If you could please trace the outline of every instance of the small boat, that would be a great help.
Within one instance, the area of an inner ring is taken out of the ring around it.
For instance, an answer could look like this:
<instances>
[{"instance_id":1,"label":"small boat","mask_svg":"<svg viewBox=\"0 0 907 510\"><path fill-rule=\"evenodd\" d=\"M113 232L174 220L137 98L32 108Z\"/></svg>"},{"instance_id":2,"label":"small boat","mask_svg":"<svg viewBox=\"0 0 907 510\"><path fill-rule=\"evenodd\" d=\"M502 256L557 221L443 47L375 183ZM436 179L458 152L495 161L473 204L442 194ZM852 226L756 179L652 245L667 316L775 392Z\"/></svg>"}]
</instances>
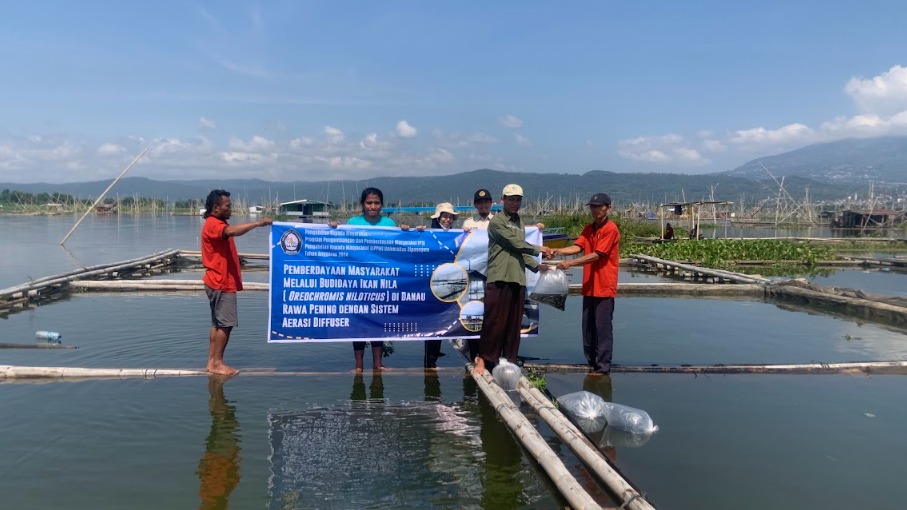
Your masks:
<instances>
[{"instance_id":1,"label":"small boat","mask_svg":"<svg viewBox=\"0 0 907 510\"><path fill-rule=\"evenodd\" d=\"M543 245L552 248L562 248L571 245L575 239L569 236L566 232L565 227L555 227L553 228L547 228L543 229Z\"/></svg>"}]
</instances>

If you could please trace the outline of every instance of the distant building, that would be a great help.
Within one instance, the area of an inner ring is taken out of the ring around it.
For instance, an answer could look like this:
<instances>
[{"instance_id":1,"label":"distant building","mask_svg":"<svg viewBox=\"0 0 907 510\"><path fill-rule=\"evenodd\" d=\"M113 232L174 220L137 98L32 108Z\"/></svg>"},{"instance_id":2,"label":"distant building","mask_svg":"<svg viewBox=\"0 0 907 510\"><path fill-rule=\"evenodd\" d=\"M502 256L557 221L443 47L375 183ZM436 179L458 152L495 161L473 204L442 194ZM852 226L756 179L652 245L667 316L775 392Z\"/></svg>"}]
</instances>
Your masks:
<instances>
[{"instance_id":1,"label":"distant building","mask_svg":"<svg viewBox=\"0 0 907 510\"><path fill-rule=\"evenodd\" d=\"M278 214L287 216L291 216L303 218L329 218L332 210L337 207L329 202L313 201L304 199L280 203Z\"/></svg>"},{"instance_id":2,"label":"distant building","mask_svg":"<svg viewBox=\"0 0 907 510\"><path fill-rule=\"evenodd\" d=\"M105 203L99 205L95 207L96 214L117 214L117 209L116 204L109 203Z\"/></svg>"},{"instance_id":3,"label":"distant building","mask_svg":"<svg viewBox=\"0 0 907 510\"><path fill-rule=\"evenodd\" d=\"M901 211L888 209L874 209L872 210L845 210L840 212L832 221L832 227L848 229L851 228L880 228L893 226L905 221L905 211Z\"/></svg>"}]
</instances>

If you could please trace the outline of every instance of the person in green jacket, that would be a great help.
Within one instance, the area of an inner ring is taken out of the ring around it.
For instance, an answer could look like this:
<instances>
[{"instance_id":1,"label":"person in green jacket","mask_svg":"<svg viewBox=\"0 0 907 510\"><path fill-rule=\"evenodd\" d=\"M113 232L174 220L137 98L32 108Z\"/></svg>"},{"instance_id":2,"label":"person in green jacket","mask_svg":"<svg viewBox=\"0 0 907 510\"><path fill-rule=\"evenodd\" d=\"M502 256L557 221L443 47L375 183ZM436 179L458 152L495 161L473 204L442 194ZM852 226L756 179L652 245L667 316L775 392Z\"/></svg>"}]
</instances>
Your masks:
<instances>
[{"instance_id":1,"label":"person in green jacket","mask_svg":"<svg viewBox=\"0 0 907 510\"><path fill-rule=\"evenodd\" d=\"M524 225L518 213L522 203L523 191L519 185L509 184L503 188L502 199L503 211L492 218L488 227L488 259L483 322L479 343L479 355L475 360L474 372L480 375L495 365L502 356L516 364L520 341L520 332L526 294L526 269L536 272L547 271L549 267L536 261L534 257L542 253L547 257L551 255L551 248L533 245L526 241Z\"/></svg>"}]
</instances>

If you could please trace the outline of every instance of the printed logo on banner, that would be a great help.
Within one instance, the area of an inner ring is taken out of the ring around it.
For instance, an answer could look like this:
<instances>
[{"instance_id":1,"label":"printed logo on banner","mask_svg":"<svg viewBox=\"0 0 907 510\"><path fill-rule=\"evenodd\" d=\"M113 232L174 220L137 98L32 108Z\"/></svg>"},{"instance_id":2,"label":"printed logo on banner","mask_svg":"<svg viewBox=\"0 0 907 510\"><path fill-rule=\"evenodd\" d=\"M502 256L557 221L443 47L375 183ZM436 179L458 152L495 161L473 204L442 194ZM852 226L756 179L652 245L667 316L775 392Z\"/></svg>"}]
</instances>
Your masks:
<instances>
[{"instance_id":1,"label":"printed logo on banner","mask_svg":"<svg viewBox=\"0 0 907 510\"><path fill-rule=\"evenodd\" d=\"M281 237L280 241L280 245L284 253L290 255L294 255L299 253L302 243L299 235L295 230L291 229L285 232Z\"/></svg>"}]
</instances>

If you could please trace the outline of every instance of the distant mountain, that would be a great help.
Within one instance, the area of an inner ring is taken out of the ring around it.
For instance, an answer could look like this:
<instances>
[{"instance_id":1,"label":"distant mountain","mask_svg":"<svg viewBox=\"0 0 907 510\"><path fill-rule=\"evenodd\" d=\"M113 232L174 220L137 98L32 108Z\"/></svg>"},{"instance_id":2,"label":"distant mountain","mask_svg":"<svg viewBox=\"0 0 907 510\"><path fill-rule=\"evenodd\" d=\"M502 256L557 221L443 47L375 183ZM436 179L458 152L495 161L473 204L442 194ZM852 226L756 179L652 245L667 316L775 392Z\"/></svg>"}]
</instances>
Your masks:
<instances>
[{"instance_id":1,"label":"distant mountain","mask_svg":"<svg viewBox=\"0 0 907 510\"><path fill-rule=\"evenodd\" d=\"M485 169L443 176L427 177L378 177L361 181L271 182L256 179L228 180L159 181L137 177L121 179L107 196L114 197L155 197L169 201L194 200L202 202L210 189L223 188L250 205L304 199L335 202L357 202L362 189L373 185L383 191L387 205L418 204L432 205L442 201L449 201L455 204L470 204L475 190L480 187L488 188L496 198L505 185L512 182L522 184L528 200L548 202L552 205L584 202L593 192L604 191L621 203L649 203L709 199L751 202L774 196L779 186L768 177L758 181L739 176L642 173L618 173L602 171L591 171L584 174L503 172ZM28 184L0 183L0 188L33 193L60 192L84 198L95 198L109 185L109 181L55 184L43 183ZM785 189L794 197L802 197L808 187L810 197L816 200L846 196L850 189L833 183L815 181L805 178L785 179Z\"/></svg>"},{"instance_id":2,"label":"distant mountain","mask_svg":"<svg viewBox=\"0 0 907 510\"><path fill-rule=\"evenodd\" d=\"M785 153L753 160L725 174L731 176L759 179L768 177L766 169L778 178L795 176L834 183L867 185L870 180L880 183L907 182L907 137L881 137L869 139L846 139L827 143L815 144Z\"/></svg>"}]
</instances>

